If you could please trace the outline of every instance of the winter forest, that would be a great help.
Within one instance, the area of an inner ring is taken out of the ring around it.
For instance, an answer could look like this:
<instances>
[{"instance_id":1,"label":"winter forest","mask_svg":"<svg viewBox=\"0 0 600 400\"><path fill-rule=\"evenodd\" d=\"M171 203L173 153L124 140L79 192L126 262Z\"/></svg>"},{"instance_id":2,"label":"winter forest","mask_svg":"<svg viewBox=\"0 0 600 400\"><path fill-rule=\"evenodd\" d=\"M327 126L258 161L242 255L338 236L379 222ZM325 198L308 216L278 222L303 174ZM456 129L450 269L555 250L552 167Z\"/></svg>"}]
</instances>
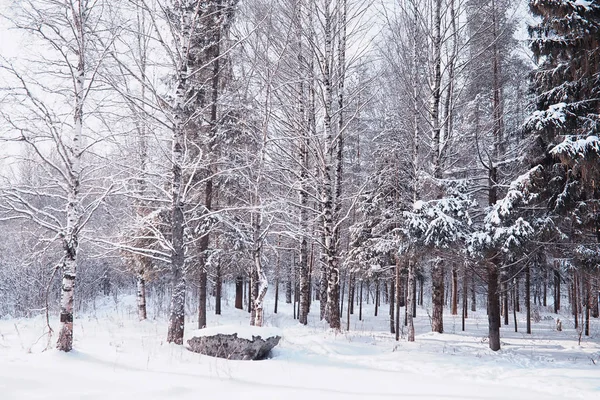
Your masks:
<instances>
[{"instance_id":1,"label":"winter forest","mask_svg":"<svg viewBox=\"0 0 600 400\"><path fill-rule=\"evenodd\" d=\"M174 374L182 392L153 383L155 399L196 397L200 392L232 398L251 387L256 398L376 398L404 394L417 398L428 374L439 377L445 388L424 397L485 398L592 398L600 393L600 187L600 0L4 0L0 2L0 360L0 387L10 399L38 398L21 381L34 364L37 372L28 379L43 387L44 398L79 399L93 387L106 386L116 368ZM267 361L243 363L200 356L187 350L189 335L227 324L250 329L282 328L282 341ZM125 398L145 393L124 376L114 390ZM66 374L89 370L80 393ZM453 381L470 369L483 371L461 386ZM383 390L400 377L413 383L395 392ZM302 380L327 382L328 386L299 389ZM200 381L185 381L181 372L200 374ZM496 385L500 375L515 381L509 387ZM525 379L513 370L530 368Z\"/></svg>"}]
</instances>

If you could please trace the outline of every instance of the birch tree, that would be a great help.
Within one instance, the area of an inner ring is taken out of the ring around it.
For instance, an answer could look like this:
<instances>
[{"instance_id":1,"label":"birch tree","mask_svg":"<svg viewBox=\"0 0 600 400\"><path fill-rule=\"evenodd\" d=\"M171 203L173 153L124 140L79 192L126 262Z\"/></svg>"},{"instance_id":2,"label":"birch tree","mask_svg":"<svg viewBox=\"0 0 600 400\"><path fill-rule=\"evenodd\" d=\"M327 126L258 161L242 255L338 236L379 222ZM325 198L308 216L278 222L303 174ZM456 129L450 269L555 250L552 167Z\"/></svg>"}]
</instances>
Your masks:
<instances>
[{"instance_id":1,"label":"birch tree","mask_svg":"<svg viewBox=\"0 0 600 400\"><path fill-rule=\"evenodd\" d=\"M58 200L57 207L34 206L27 199L39 189L16 187L3 188L2 208L11 214L10 218L30 219L55 235L52 240L59 240L64 254L59 262L62 273L60 321L61 325L57 346L59 350L70 352L73 346L73 302L82 229L100 203L101 189L87 186L90 175L90 163L96 143L102 139L92 131L93 120L84 107L89 104L91 110L95 105L92 99L98 70L106 55L105 43L114 39L103 35L100 30L104 2L83 0L53 1L22 1L12 22L15 26L47 50L37 55L38 61L48 69L26 68L27 64L3 60L2 68L13 76L8 96L13 100L14 109L3 109L3 117L9 128L6 137L30 148L43 165L48 180L49 195Z\"/></svg>"}]
</instances>

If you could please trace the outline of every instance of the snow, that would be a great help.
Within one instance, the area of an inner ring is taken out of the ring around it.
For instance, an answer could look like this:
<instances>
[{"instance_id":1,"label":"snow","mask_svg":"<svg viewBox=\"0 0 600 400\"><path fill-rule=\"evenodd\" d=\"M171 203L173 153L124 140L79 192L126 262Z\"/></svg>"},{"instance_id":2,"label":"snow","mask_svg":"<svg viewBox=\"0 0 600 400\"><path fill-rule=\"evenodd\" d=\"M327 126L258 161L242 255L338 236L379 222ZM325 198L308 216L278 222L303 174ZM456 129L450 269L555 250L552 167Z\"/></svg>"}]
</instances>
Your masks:
<instances>
[{"instance_id":1,"label":"snow","mask_svg":"<svg viewBox=\"0 0 600 400\"><path fill-rule=\"evenodd\" d=\"M592 135L585 138L579 138L572 136L566 136L564 140L549 151L554 155L565 156L571 159L579 157L584 157L588 154L600 154L600 139L596 136Z\"/></svg>"},{"instance_id":2,"label":"snow","mask_svg":"<svg viewBox=\"0 0 600 400\"><path fill-rule=\"evenodd\" d=\"M281 329L273 327L261 327L246 325L220 325L186 332L186 340L187 340L193 337L197 337L214 336L219 334L226 335L230 335L237 334L237 337L242 339L253 340L253 337L260 337L264 339L277 336L282 337L283 333Z\"/></svg>"},{"instance_id":3,"label":"snow","mask_svg":"<svg viewBox=\"0 0 600 400\"><path fill-rule=\"evenodd\" d=\"M557 127L562 127L566 120L567 104L563 102L551 105L550 105L547 110L541 111L537 110L532 115L525 123L525 126L532 131L540 131L550 126Z\"/></svg>"},{"instance_id":4,"label":"snow","mask_svg":"<svg viewBox=\"0 0 600 400\"><path fill-rule=\"evenodd\" d=\"M403 330L400 342L396 342L388 331L387 307L381 307L379 317L373 317L373 305L363 305L364 321L358 321L358 315L352 316L349 332L335 333L317 320L319 304L313 301L308 326L301 325L292 319L292 305L279 303L279 314L273 314L272 298L266 298L265 320L268 325L282 330L284 337L270 359L262 361L232 361L195 354L180 346L165 343L167 325L162 314L150 321L136 321L134 296L115 298L107 298L90 314L77 316L75 323L75 350L67 354L52 350L41 352L46 343L43 318L0 320L0 399L5 400L51 399L70 400L97 400L238 399L334 400L341 399L512 399L516 400L557 399L594 399L600 396L600 322L593 319L592 337L583 337L580 347L567 309L559 317L563 322L563 332L555 331L555 316L540 307L541 321L533 324L533 334L515 333L513 325L502 327L502 351L491 352L486 344L487 318L484 311L468 314L466 333L460 330L461 317L445 314L445 334L430 333L428 309L418 307L416 343L406 343ZM248 322L248 313L225 304L223 316L209 315L209 324L221 331L232 325L237 330ZM151 315L157 310L151 300L148 307ZM524 327L523 314L519 314L519 327ZM186 323L192 327L196 322L191 317Z\"/></svg>"}]
</instances>

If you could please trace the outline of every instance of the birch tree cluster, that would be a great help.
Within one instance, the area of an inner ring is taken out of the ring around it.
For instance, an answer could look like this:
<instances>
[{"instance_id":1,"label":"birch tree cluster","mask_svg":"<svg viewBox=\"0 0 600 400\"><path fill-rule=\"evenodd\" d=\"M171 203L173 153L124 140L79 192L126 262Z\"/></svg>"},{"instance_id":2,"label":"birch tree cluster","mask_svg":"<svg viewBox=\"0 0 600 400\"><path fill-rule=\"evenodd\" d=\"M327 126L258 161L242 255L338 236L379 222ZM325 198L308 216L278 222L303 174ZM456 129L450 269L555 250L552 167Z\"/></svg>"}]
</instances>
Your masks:
<instances>
[{"instance_id":1,"label":"birch tree cluster","mask_svg":"<svg viewBox=\"0 0 600 400\"><path fill-rule=\"evenodd\" d=\"M59 350L72 350L74 315L91 307L100 296L136 294L138 319L166 317L169 343L182 344L187 326L206 327L208 312L225 313L223 303L235 295L234 307L248 311L250 324L261 326L284 300L302 325L322 320L333 330L350 329L352 319L362 319L362 303L373 300L376 317L389 321L390 333L414 342L418 306L426 310L433 332L444 333L444 312L462 316L462 330L471 311L488 312L490 349L499 351L501 330L523 305L530 334L532 315L546 306L554 312L568 310L574 327L588 336L590 318L597 318L600 283L599 149L600 105L600 5L597 0L403 0L379 2L360 0L20 0L2 14L2 23L12 27L19 50L0 57L0 176L0 317L59 314L61 328L57 335ZM529 20L529 36L522 34Z\"/></svg>"}]
</instances>

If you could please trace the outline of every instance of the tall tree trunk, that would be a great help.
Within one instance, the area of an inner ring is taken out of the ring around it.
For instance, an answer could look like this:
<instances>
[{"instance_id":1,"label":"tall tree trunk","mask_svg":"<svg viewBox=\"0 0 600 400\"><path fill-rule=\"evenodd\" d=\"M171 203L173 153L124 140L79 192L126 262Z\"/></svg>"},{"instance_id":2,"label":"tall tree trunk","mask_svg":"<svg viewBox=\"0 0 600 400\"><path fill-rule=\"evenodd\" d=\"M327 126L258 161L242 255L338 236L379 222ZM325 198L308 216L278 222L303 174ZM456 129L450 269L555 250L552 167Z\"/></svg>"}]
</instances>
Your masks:
<instances>
[{"instance_id":1,"label":"tall tree trunk","mask_svg":"<svg viewBox=\"0 0 600 400\"><path fill-rule=\"evenodd\" d=\"M242 310L243 308L243 300L244 284L244 280L242 276L237 276L235 279L235 308L238 309Z\"/></svg>"},{"instance_id":2,"label":"tall tree trunk","mask_svg":"<svg viewBox=\"0 0 600 400\"><path fill-rule=\"evenodd\" d=\"M281 271L281 256L280 252L281 242L281 237L278 238L277 247L276 261L275 282L275 295L274 310L274 314L277 314L278 310L279 290L279 286Z\"/></svg>"},{"instance_id":3,"label":"tall tree trunk","mask_svg":"<svg viewBox=\"0 0 600 400\"><path fill-rule=\"evenodd\" d=\"M444 305L443 307L444 297L444 270L441 260L437 260L433 263L431 272L432 284L432 316L431 323L433 332L443 333L443 313Z\"/></svg>"},{"instance_id":4,"label":"tall tree trunk","mask_svg":"<svg viewBox=\"0 0 600 400\"><path fill-rule=\"evenodd\" d=\"M215 315L221 315L222 297L222 285L221 266L219 260L216 265L215 276Z\"/></svg>"},{"instance_id":5,"label":"tall tree trunk","mask_svg":"<svg viewBox=\"0 0 600 400\"><path fill-rule=\"evenodd\" d=\"M531 335L531 295L531 291L530 267L528 263L525 270L526 275L525 278L525 294L526 316L526 333Z\"/></svg>"},{"instance_id":6,"label":"tall tree trunk","mask_svg":"<svg viewBox=\"0 0 600 400\"><path fill-rule=\"evenodd\" d=\"M506 279L506 274L501 274L501 277L502 275L504 279L503 279L501 284L502 288L503 314L504 320L504 325L509 325L509 294L508 283Z\"/></svg>"},{"instance_id":7,"label":"tall tree trunk","mask_svg":"<svg viewBox=\"0 0 600 400\"><path fill-rule=\"evenodd\" d=\"M79 1L73 1L67 13L72 24L77 47L77 65L72 75L74 87L75 101L73 115L73 132L71 138L71 153L66 155L68 159L68 171L66 215L66 225L62 237L62 245L64 254L62 265L62 278L60 308L60 320L61 326L57 343L57 349L66 352L72 351L73 339L73 308L79 238L79 234L81 217L80 213L81 205L80 191L81 177L81 158L83 134L83 110L86 93L85 83L87 35L86 23L87 19L87 8Z\"/></svg>"},{"instance_id":8,"label":"tall tree trunk","mask_svg":"<svg viewBox=\"0 0 600 400\"><path fill-rule=\"evenodd\" d=\"M413 310L415 303L415 291L416 287L415 282L415 264L414 260L409 260L408 269L408 293L406 302L406 306L407 310L411 310L407 314L407 339L410 343L415 341L415 332L413 316Z\"/></svg>"},{"instance_id":9,"label":"tall tree trunk","mask_svg":"<svg viewBox=\"0 0 600 400\"><path fill-rule=\"evenodd\" d=\"M597 319L600 315L599 304L600 280L597 275L595 276L593 281L591 298L592 304L592 316Z\"/></svg>"},{"instance_id":10,"label":"tall tree trunk","mask_svg":"<svg viewBox=\"0 0 600 400\"><path fill-rule=\"evenodd\" d=\"M375 304L374 312L374 316L377 317L378 313L379 302L380 298L380 285L379 280L377 277L375 280L375 297L374 306Z\"/></svg>"},{"instance_id":11,"label":"tall tree trunk","mask_svg":"<svg viewBox=\"0 0 600 400\"><path fill-rule=\"evenodd\" d=\"M174 120L172 131L172 149L171 153L172 165L172 197L171 268L172 292L167 342L183 345L185 305L186 284L184 272L185 257L184 248L184 209L185 205L182 166L184 162L184 154L188 116L186 109L187 94L189 89L188 78L188 60L183 58L178 66L177 77L177 87L175 95L173 108ZM188 54L191 27L189 25L190 19L185 16L186 12L180 4L177 12L181 14L181 25L178 32L178 38L181 54Z\"/></svg>"},{"instance_id":12,"label":"tall tree trunk","mask_svg":"<svg viewBox=\"0 0 600 400\"><path fill-rule=\"evenodd\" d=\"M298 101L297 105L298 111L298 136L300 188L298 192L300 206L299 209L299 224L302 236L300 242L299 278L300 294L298 318L300 323L306 325L309 311L311 297L310 284L310 278L308 260L308 244L306 233L308 226L308 197L309 185L308 178L309 167L308 152L309 140L307 133L306 103L304 82L306 77L305 64L306 64L302 46L303 40L302 6L303 1L297 0L295 4L295 12L294 16L295 22L297 62L298 84Z\"/></svg>"},{"instance_id":13,"label":"tall tree trunk","mask_svg":"<svg viewBox=\"0 0 600 400\"><path fill-rule=\"evenodd\" d=\"M359 321L362 321L363 295L363 280L361 277L360 281L359 298Z\"/></svg>"},{"instance_id":14,"label":"tall tree trunk","mask_svg":"<svg viewBox=\"0 0 600 400\"><path fill-rule=\"evenodd\" d=\"M579 295L578 297L579 291L579 277L576 271L573 274L573 281L571 293L572 293L572 312L574 319L575 330L579 328L579 319L578 321L579 313Z\"/></svg>"},{"instance_id":15,"label":"tall tree trunk","mask_svg":"<svg viewBox=\"0 0 600 400\"><path fill-rule=\"evenodd\" d=\"M488 263L488 314L489 336L489 346L491 350L496 351L500 350L500 310L499 287L498 283L499 277L498 267L493 261Z\"/></svg>"},{"instance_id":16,"label":"tall tree trunk","mask_svg":"<svg viewBox=\"0 0 600 400\"><path fill-rule=\"evenodd\" d=\"M465 321L468 317L468 285L467 270L466 263L463 263L462 271L463 275L463 279L462 286L463 286L462 293L462 331L465 331L465 327L466 321Z\"/></svg>"},{"instance_id":17,"label":"tall tree trunk","mask_svg":"<svg viewBox=\"0 0 600 400\"><path fill-rule=\"evenodd\" d=\"M471 279L471 310L472 312L476 312L476 283L475 276L474 273Z\"/></svg>"},{"instance_id":18,"label":"tall tree trunk","mask_svg":"<svg viewBox=\"0 0 600 400\"><path fill-rule=\"evenodd\" d=\"M419 280L419 305L423 306L424 304L424 278L422 275Z\"/></svg>"},{"instance_id":19,"label":"tall tree trunk","mask_svg":"<svg viewBox=\"0 0 600 400\"><path fill-rule=\"evenodd\" d=\"M356 278L354 274L351 274L351 280L349 288L349 301L348 305L350 310L350 314L353 315L354 313L354 304L355 296Z\"/></svg>"},{"instance_id":20,"label":"tall tree trunk","mask_svg":"<svg viewBox=\"0 0 600 400\"><path fill-rule=\"evenodd\" d=\"M288 264L287 273L287 278L285 282L285 292L286 304L291 304L292 302L292 295L293 275L294 261L293 261Z\"/></svg>"},{"instance_id":21,"label":"tall tree trunk","mask_svg":"<svg viewBox=\"0 0 600 400\"><path fill-rule=\"evenodd\" d=\"M389 284L390 287L389 294L390 292L389 303L390 331L390 333L394 334L396 332L395 325L395 280L391 280Z\"/></svg>"},{"instance_id":22,"label":"tall tree trunk","mask_svg":"<svg viewBox=\"0 0 600 400\"><path fill-rule=\"evenodd\" d=\"M590 275L586 273L585 278L584 286L585 290L584 296L585 300L585 333L584 331L585 336L590 336L590 330L591 298L591 294Z\"/></svg>"},{"instance_id":23,"label":"tall tree trunk","mask_svg":"<svg viewBox=\"0 0 600 400\"><path fill-rule=\"evenodd\" d=\"M395 340L399 342L400 332L400 304L401 294L400 287L401 289L400 260L396 255L395 281L395 316L394 320L395 324Z\"/></svg>"},{"instance_id":24,"label":"tall tree trunk","mask_svg":"<svg viewBox=\"0 0 600 400\"><path fill-rule=\"evenodd\" d=\"M520 305L520 294L519 281L519 277L516 277L514 281L515 287L515 308L517 312L521 312Z\"/></svg>"},{"instance_id":25,"label":"tall tree trunk","mask_svg":"<svg viewBox=\"0 0 600 400\"><path fill-rule=\"evenodd\" d=\"M452 306L451 313L453 315L458 315L458 274L455 263L452 267L452 289L451 308Z\"/></svg>"},{"instance_id":26,"label":"tall tree trunk","mask_svg":"<svg viewBox=\"0 0 600 400\"><path fill-rule=\"evenodd\" d=\"M548 278L548 271L546 268L543 273L544 274L543 287L543 307L547 307L547 298ZM547 265L544 266L547 267Z\"/></svg>"},{"instance_id":27,"label":"tall tree trunk","mask_svg":"<svg viewBox=\"0 0 600 400\"><path fill-rule=\"evenodd\" d=\"M207 325L207 279L207 274L206 270L202 270L199 272L198 287L198 300L199 304L198 309L198 329L204 329Z\"/></svg>"},{"instance_id":28,"label":"tall tree trunk","mask_svg":"<svg viewBox=\"0 0 600 400\"><path fill-rule=\"evenodd\" d=\"M554 277L554 311L557 315L560 309L561 289L561 281L560 274L558 270L558 262L555 261L554 266L555 264Z\"/></svg>"},{"instance_id":29,"label":"tall tree trunk","mask_svg":"<svg viewBox=\"0 0 600 400\"><path fill-rule=\"evenodd\" d=\"M515 332L518 332L517 315L517 308L516 301L517 295L516 286L514 286L512 292L513 313L514 321L514 328Z\"/></svg>"}]
</instances>

